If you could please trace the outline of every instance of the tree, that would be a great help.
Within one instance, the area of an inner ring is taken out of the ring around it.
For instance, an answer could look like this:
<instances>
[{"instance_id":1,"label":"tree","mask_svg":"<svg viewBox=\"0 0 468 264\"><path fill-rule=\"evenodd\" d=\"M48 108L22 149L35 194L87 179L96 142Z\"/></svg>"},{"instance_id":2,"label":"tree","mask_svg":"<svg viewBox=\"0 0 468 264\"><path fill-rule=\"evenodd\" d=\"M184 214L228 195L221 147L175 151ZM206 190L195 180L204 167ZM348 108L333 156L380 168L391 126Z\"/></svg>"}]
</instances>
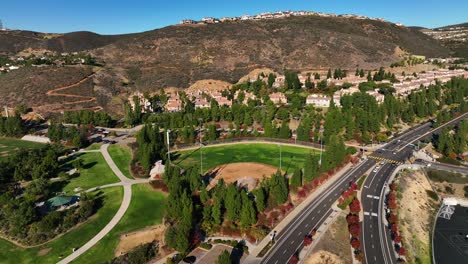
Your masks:
<instances>
[{"instance_id":1,"label":"tree","mask_svg":"<svg viewBox=\"0 0 468 264\"><path fill-rule=\"evenodd\" d=\"M353 223L355 224L351 224L348 226L349 232L350 233L352 237L359 237L360 231L360 225L357 223Z\"/></svg>"},{"instance_id":2,"label":"tree","mask_svg":"<svg viewBox=\"0 0 468 264\"><path fill-rule=\"evenodd\" d=\"M303 243L304 247L306 247L312 244L313 240L311 236L307 235L304 237Z\"/></svg>"},{"instance_id":3,"label":"tree","mask_svg":"<svg viewBox=\"0 0 468 264\"><path fill-rule=\"evenodd\" d=\"M398 255L401 256L405 256L406 255L406 251L404 247L400 247L398 250Z\"/></svg>"},{"instance_id":4,"label":"tree","mask_svg":"<svg viewBox=\"0 0 468 264\"><path fill-rule=\"evenodd\" d=\"M309 182L311 181L318 176L319 165L318 162L318 157L310 153L306 158L306 160L304 166L304 176L303 174L304 181Z\"/></svg>"},{"instance_id":5,"label":"tree","mask_svg":"<svg viewBox=\"0 0 468 264\"><path fill-rule=\"evenodd\" d=\"M233 263L231 259L230 254L227 250L224 250L218 257L216 261L216 264L231 264Z\"/></svg>"},{"instance_id":6,"label":"tree","mask_svg":"<svg viewBox=\"0 0 468 264\"><path fill-rule=\"evenodd\" d=\"M302 171L300 169L296 169L291 179L291 186L297 187L301 187L302 185Z\"/></svg>"},{"instance_id":7,"label":"tree","mask_svg":"<svg viewBox=\"0 0 468 264\"><path fill-rule=\"evenodd\" d=\"M257 211L261 212L265 210L266 206L266 202L267 198L263 187L258 187L254 192Z\"/></svg>"},{"instance_id":8,"label":"tree","mask_svg":"<svg viewBox=\"0 0 468 264\"><path fill-rule=\"evenodd\" d=\"M356 214L360 212L361 210L361 208L359 200L356 198L355 197L351 203L350 203L349 207L351 212Z\"/></svg>"},{"instance_id":9,"label":"tree","mask_svg":"<svg viewBox=\"0 0 468 264\"><path fill-rule=\"evenodd\" d=\"M361 245L361 244L358 238L354 237L355 238L352 238L350 243L352 247L352 248L357 249L359 249Z\"/></svg>"},{"instance_id":10,"label":"tree","mask_svg":"<svg viewBox=\"0 0 468 264\"><path fill-rule=\"evenodd\" d=\"M289 263L290 264L298 264L299 262L299 256L298 258L297 254L295 254L290 258Z\"/></svg>"},{"instance_id":11,"label":"tree","mask_svg":"<svg viewBox=\"0 0 468 264\"><path fill-rule=\"evenodd\" d=\"M283 121L279 131L279 138L285 139L289 139L291 136L291 132L289 126L289 124L285 121Z\"/></svg>"},{"instance_id":12,"label":"tree","mask_svg":"<svg viewBox=\"0 0 468 264\"><path fill-rule=\"evenodd\" d=\"M239 195L238 190L234 183L232 183L227 187L226 197L224 202L226 210L226 214L227 218L228 219L232 221L238 219L240 210L242 205L240 199Z\"/></svg>"},{"instance_id":13,"label":"tree","mask_svg":"<svg viewBox=\"0 0 468 264\"><path fill-rule=\"evenodd\" d=\"M288 200L288 189L287 182L286 178L282 175L280 171L279 171L271 177L269 181L270 191L270 198L271 204L275 206L284 203Z\"/></svg>"},{"instance_id":14,"label":"tree","mask_svg":"<svg viewBox=\"0 0 468 264\"><path fill-rule=\"evenodd\" d=\"M313 89L315 88L315 84L311 81L311 77L309 73L305 82L305 87L308 89Z\"/></svg>"},{"instance_id":15,"label":"tree","mask_svg":"<svg viewBox=\"0 0 468 264\"><path fill-rule=\"evenodd\" d=\"M268 76L268 82L267 84L270 89L273 85L275 81L276 77L273 73L270 73Z\"/></svg>"},{"instance_id":16,"label":"tree","mask_svg":"<svg viewBox=\"0 0 468 264\"><path fill-rule=\"evenodd\" d=\"M328 69L327 76L326 80L327 79L331 79L332 77L331 69Z\"/></svg>"},{"instance_id":17,"label":"tree","mask_svg":"<svg viewBox=\"0 0 468 264\"><path fill-rule=\"evenodd\" d=\"M220 226L221 224L221 214L222 216L221 207L222 205L220 200L216 199L215 200L212 210L212 214L213 224L215 226Z\"/></svg>"},{"instance_id":18,"label":"tree","mask_svg":"<svg viewBox=\"0 0 468 264\"><path fill-rule=\"evenodd\" d=\"M256 213L255 208L252 201L249 198L246 193L244 189L241 192L241 194L242 208L240 214L240 226L244 228L251 226L257 222Z\"/></svg>"},{"instance_id":19,"label":"tree","mask_svg":"<svg viewBox=\"0 0 468 264\"><path fill-rule=\"evenodd\" d=\"M79 170L79 169L83 168L83 160L79 158L76 159L72 162L72 166Z\"/></svg>"}]
</instances>

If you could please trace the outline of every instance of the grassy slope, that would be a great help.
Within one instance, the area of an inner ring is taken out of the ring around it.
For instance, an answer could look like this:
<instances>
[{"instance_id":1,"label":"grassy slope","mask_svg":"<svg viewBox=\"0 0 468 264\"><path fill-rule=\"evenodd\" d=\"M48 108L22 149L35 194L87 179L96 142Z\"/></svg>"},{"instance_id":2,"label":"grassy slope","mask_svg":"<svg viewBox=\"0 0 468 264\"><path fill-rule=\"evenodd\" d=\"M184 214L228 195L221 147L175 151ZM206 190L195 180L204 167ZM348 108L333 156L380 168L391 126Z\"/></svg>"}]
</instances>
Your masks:
<instances>
[{"instance_id":1,"label":"grassy slope","mask_svg":"<svg viewBox=\"0 0 468 264\"><path fill-rule=\"evenodd\" d=\"M27 141L17 139L9 138L0 138L0 160L3 157L16 151L19 149L33 149L40 148L45 146L45 144Z\"/></svg>"},{"instance_id":2,"label":"grassy slope","mask_svg":"<svg viewBox=\"0 0 468 264\"><path fill-rule=\"evenodd\" d=\"M96 245L73 262L82 264L87 263L102 263L113 258L115 250L118 244L120 235L150 226L162 223L165 195L152 189L148 184L132 185L132 200L129 208L122 219L112 231L107 235Z\"/></svg>"},{"instance_id":3,"label":"grassy slope","mask_svg":"<svg viewBox=\"0 0 468 264\"><path fill-rule=\"evenodd\" d=\"M279 161L280 149L277 144L251 143L253 144L241 144L212 147L207 147L203 148L203 169L206 171L217 166L224 164L238 162L255 162L267 164L279 167ZM318 153L311 149L300 147L286 146L282 145L282 168L290 173L299 168L303 168L303 167L307 153L313 152ZM185 167L187 167L199 164L200 160L200 154L199 150L189 150L187 151L182 151L176 154L177 159L173 162Z\"/></svg>"},{"instance_id":4,"label":"grassy slope","mask_svg":"<svg viewBox=\"0 0 468 264\"><path fill-rule=\"evenodd\" d=\"M133 178L130 171L130 165L132 157L131 150L127 147L122 146L118 145L113 145L109 146L108 151L110 155L114 161L117 166L127 178L133 179Z\"/></svg>"},{"instance_id":5,"label":"grassy slope","mask_svg":"<svg viewBox=\"0 0 468 264\"><path fill-rule=\"evenodd\" d=\"M101 230L110 220L114 216L118 209L122 200L123 192L122 187L115 187L102 190L104 196L103 205L92 219L61 237L42 246L26 249L20 248L4 240L0 240L0 263L55 263L59 261L59 257L62 253L64 257L72 252L72 248L79 247L83 245ZM39 251L49 249L51 250L48 253L42 256L38 256Z\"/></svg>"},{"instance_id":6,"label":"grassy slope","mask_svg":"<svg viewBox=\"0 0 468 264\"><path fill-rule=\"evenodd\" d=\"M64 188L64 191L69 192L73 191L73 188L80 187L86 190L92 187L118 182L118 179L107 164L103 157L101 153L95 152L91 153L86 153L82 154L79 158L83 160L84 168L80 170L80 174L79 177L73 178L70 181Z\"/></svg>"}]
</instances>

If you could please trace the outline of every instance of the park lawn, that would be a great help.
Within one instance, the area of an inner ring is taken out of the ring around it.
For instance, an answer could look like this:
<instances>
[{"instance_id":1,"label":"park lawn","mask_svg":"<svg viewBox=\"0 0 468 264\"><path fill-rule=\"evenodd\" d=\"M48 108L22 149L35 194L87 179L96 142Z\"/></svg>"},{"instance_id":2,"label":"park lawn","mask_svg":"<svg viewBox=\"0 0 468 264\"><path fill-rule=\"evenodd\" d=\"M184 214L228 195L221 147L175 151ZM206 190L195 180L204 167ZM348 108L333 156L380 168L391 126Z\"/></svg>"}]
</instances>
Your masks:
<instances>
[{"instance_id":1,"label":"park lawn","mask_svg":"<svg viewBox=\"0 0 468 264\"><path fill-rule=\"evenodd\" d=\"M4 138L0 137L0 160L5 157L21 149L38 149L43 147L47 145L40 143L34 142L17 139L11 138Z\"/></svg>"},{"instance_id":2,"label":"park lawn","mask_svg":"<svg viewBox=\"0 0 468 264\"><path fill-rule=\"evenodd\" d=\"M220 165L238 162L254 162L266 164L279 167L280 148L278 144L252 143L247 144L237 144L208 147L210 146L202 148L203 160L203 169L205 172ZM319 151L308 148L285 145L281 145L282 169L290 173L294 172L295 169L303 168L306 158L309 153L314 153L318 155ZM200 149L190 150L177 152L175 155L176 159L174 163L184 167L189 167L200 164Z\"/></svg>"},{"instance_id":3,"label":"park lawn","mask_svg":"<svg viewBox=\"0 0 468 264\"><path fill-rule=\"evenodd\" d=\"M118 178L109 167L101 153L97 152L91 152L87 153L79 154L79 158L83 160L83 168L81 169L78 177L72 178L70 179L68 184L62 190L68 193L73 192L74 188L80 187L84 190L94 187L105 185L107 184L119 182Z\"/></svg>"},{"instance_id":4,"label":"park lawn","mask_svg":"<svg viewBox=\"0 0 468 264\"><path fill-rule=\"evenodd\" d=\"M99 150L101 148L102 144L103 143L94 143L85 148L87 150Z\"/></svg>"},{"instance_id":5,"label":"park lawn","mask_svg":"<svg viewBox=\"0 0 468 264\"><path fill-rule=\"evenodd\" d=\"M120 206L123 195L123 187L113 187L94 192L93 194L100 192L103 198L103 205L94 216L86 222L62 236L41 246L26 249L18 247L7 241L0 239L0 263L55 263L60 260L59 256L62 255L64 257L72 253L72 249L82 246L98 233L101 229L105 227L115 214Z\"/></svg>"},{"instance_id":6,"label":"park lawn","mask_svg":"<svg viewBox=\"0 0 468 264\"><path fill-rule=\"evenodd\" d=\"M117 166L127 178L133 179L132 175L130 171L130 164L132 159L132 155L131 151L128 147L117 145L110 145L108 148L109 155L110 155Z\"/></svg>"},{"instance_id":7,"label":"park lawn","mask_svg":"<svg viewBox=\"0 0 468 264\"><path fill-rule=\"evenodd\" d=\"M108 234L97 244L78 258L73 263L87 263L91 264L96 263L104 263L110 260L114 257L114 252L118 245L119 239L122 234L127 233L162 223L163 213L166 195L158 191L154 191L149 184L137 184L132 186L132 199L129 208L121 220L113 230Z\"/></svg>"}]
</instances>

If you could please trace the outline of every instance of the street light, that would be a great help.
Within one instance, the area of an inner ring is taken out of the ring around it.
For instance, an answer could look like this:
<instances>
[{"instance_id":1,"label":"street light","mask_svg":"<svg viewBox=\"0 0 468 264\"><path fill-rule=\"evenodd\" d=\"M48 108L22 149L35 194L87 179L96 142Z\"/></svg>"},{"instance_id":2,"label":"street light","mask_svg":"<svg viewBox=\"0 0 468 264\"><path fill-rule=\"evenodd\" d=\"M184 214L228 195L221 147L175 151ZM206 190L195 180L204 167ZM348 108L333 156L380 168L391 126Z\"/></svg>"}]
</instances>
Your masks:
<instances>
[{"instance_id":1,"label":"street light","mask_svg":"<svg viewBox=\"0 0 468 264\"><path fill-rule=\"evenodd\" d=\"M203 165L202 158L203 160L202 149L203 144L202 141L202 129L203 125L202 120L203 122L202 118L197 119L199 120L200 124L200 136L199 134L200 138L200 175L203 175Z\"/></svg>"},{"instance_id":2,"label":"street light","mask_svg":"<svg viewBox=\"0 0 468 264\"><path fill-rule=\"evenodd\" d=\"M171 131L169 128L166 132L167 146L168 151L167 152L169 164L171 164L170 153L170 140L169 136Z\"/></svg>"},{"instance_id":3,"label":"street light","mask_svg":"<svg viewBox=\"0 0 468 264\"><path fill-rule=\"evenodd\" d=\"M280 149L280 158L279 162L281 174L282 172L282 146L283 145L279 144L278 145Z\"/></svg>"},{"instance_id":4,"label":"street light","mask_svg":"<svg viewBox=\"0 0 468 264\"><path fill-rule=\"evenodd\" d=\"M322 162L322 156L323 142L322 135L320 138L320 153L319 166L321 166Z\"/></svg>"}]
</instances>

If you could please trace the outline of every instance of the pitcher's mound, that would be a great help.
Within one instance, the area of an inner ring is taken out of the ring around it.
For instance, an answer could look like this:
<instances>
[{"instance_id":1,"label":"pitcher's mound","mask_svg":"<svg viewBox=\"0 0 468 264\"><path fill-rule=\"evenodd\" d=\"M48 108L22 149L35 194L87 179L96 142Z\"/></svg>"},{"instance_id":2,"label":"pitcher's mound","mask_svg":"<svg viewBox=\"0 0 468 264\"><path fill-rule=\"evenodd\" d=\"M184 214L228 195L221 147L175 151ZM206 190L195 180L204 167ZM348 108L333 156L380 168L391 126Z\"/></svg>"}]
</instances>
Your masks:
<instances>
[{"instance_id":1,"label":"pitcher's mound","mask_svg":"<svg viewBox=\"0 0 468 264\"><path fill-rule=\"evenodd\" d=\"M207 173L212 175L212 178L207 188L210 189L214 187L217 184L218 180L222 178L227 184L232 183L237 181L239 186L246 186L250 190L255 189L258 183L264 176L269 178L272 174L277 173L278 167L273 166L259 163L251 162L241 162L239 163L232 163L219 166L212 169Z\"/></svg>"}]
</instances>

